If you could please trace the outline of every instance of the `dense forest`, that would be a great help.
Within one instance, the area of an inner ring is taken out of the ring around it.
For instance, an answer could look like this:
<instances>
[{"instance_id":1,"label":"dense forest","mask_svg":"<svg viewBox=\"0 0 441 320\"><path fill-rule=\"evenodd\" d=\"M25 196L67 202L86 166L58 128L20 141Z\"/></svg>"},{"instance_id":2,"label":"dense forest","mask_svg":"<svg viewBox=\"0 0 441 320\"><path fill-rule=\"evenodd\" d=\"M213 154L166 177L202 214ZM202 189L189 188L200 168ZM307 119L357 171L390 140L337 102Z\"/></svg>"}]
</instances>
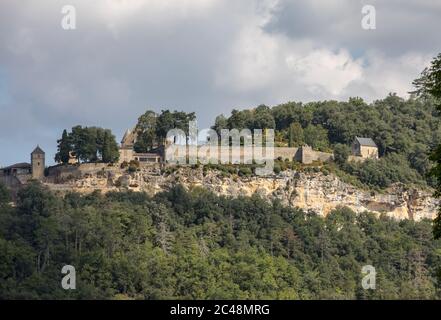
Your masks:
<instances>
[{"instance_id":1,"label":"dense forest","mask_svg":"<svg viewBox=\"0 0 441 320\"><path fill-rule=\"evenodd\" d=\"M254 129L271 128L276 129L276 146L299 146L307 144L317 150L330 152L343 149L342 146L349 148L355 136L372 138L379 147L380 161L369 160L363 163L347 163L341 160L337 169L361 183L370 187L385 188L396 182L426 186L435 186L434 177L427 176L431 166L429 155L441 140L440 112L434 99L428 95L412 96L407 100L392 94L385 98L368 104L360 98L352 98L345 102L330 101L312 102L306 104L291 102L275 106L271 108L264 105L248 110L233 110L230 117L218 116L213 127L219 133L221 129L244 128Z\"/></svg>"},{"instance_id":2,"label":"dense forest","mask_svg":"<svg viewBox=\"0 0 441 320\"><path fill-rule=\"evenodd\" d=\"M154 196L143 193L121 192L83 195L70 193L63 196L52 193L39 183L32 183L20 191L15 205L11 205L8 191L0 185L0 299L59 299L63 298L158 299L175 298L208 299L424 299L440 297L439 287L441 242L432 238L430 221L395 221L383 216L377 218L368 212L358 215L346 208L335 210L325 218L277 203L270 203L256 196L235 199L220 197L198 188L188 191L179 186ZM369 264L377 268L376 290L366 290L361 287L362 267ZM62 277L61 270L64 265L73 265L76 269L76 290L63 290L60 285Z\"/></svg>"}]
</instances>

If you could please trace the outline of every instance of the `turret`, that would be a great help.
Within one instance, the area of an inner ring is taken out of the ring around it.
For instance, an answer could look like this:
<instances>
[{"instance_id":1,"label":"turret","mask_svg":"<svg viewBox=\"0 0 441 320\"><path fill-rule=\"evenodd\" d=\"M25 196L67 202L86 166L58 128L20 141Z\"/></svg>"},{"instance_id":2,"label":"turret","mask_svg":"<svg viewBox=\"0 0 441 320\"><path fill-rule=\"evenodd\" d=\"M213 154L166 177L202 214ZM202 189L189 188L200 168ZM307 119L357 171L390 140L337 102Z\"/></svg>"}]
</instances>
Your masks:
<instances>
[{"instance_id":1,"label":"turret","mask_svg":"<svg viewBox=\"0 0 441 320\"><path fill-rule=\"evenodd\" d=\"M39 180L43 179L44 175L45 167L45 153L37 144L37 146L31 154L32 177L32 178L38 180Z\"/></svg>"}]
</instances>

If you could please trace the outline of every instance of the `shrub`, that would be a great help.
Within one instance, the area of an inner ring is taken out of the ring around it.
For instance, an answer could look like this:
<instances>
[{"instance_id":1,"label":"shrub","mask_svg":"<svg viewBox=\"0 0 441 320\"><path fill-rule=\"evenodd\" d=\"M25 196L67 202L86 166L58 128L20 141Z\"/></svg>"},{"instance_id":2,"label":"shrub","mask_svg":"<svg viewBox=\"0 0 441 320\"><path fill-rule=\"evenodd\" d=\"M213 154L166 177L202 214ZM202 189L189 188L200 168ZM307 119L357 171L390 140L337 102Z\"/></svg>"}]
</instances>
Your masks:
<instances>
[{"instance_id":1,"label":"shrub","mask_svg":"<svg viewBox=\"0 0 441 320\"><path fill-rule=\"evenodd\" d=\"M250 167L241 167L239 170L239 176L250 176L252 175L252 171Z\"/></svg>"},{"instance_id":2,"label":"shrub","mask_svg":"<svg viewBox=\"0 0 441 320\"><path fill-rule=\"evenodd\" d=\"M348 146L344 144L336 144L334 147L334 160L337 164L341 166L342 165L346 162L349 156L350 152L350 150Z\"/></svg>"}]
</instances>

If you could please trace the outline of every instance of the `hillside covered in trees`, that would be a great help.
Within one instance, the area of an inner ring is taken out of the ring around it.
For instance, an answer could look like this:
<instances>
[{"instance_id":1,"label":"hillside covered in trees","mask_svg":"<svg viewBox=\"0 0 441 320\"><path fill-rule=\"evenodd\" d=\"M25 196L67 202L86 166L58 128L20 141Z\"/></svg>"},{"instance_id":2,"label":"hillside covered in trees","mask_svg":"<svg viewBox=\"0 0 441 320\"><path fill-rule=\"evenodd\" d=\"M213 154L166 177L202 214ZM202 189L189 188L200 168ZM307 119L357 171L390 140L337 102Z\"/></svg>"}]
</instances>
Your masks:
<instances>
[{"instance_id":1,"label":"hillside covered in trees","mask_svg":"<svg viewBox=\"0 0 441 320\"><path fill-rule=\"evenodd\" d=\"M435 100L427 95L412 97L406 100L395 95L390 95L384 99L369 104L358 98L351 98L348 102L326 101L305 103L288 102L271 108L263 105L251 110L233 110L229 117L218 116L213 127L218 132L222 129L244 128L255 129L271 128L276 130L276 146L300 146L306 143L317 150L338 153L337 166L334 171L345 174L369 187L384 188L395 182L425 186L435 186L434 178L427 175L430 168L429 154L438 144L441 139L440 113L436 106ZM346 163L350 145L356 136L373 138L379 149L380 161L370 160L361 163Z\"/></svg>"},{"instance_id":2,"label":"hillside covered in trees","mask_svg":"<svg viewBox=\"0 0 441 320\"><path fill-rule=\"evenodd\" d=\"M152 197L144 193L68 194L64 197L57 196L38 183L33 183L20 191L16 206L10 206L6 189L0 186L0 295L1 299L22 298L90 298L112 298L163 299L167 298L212 299L422 299L440 298L439 287L441 241L432 239L430 221L415 222L407 220L399 222L383 217L377 218L368 213L357 215L345 208L335 210L325 218L264 200L257 196L234 199L221 197L197 188L189 192L178 186ZM76 290L63 290L60 285L62 267L68 263L76 268ZM376 290L365 290L361 288L362 267L369 264L375 266L377 274Z\"/></svg>"}]
</instances>

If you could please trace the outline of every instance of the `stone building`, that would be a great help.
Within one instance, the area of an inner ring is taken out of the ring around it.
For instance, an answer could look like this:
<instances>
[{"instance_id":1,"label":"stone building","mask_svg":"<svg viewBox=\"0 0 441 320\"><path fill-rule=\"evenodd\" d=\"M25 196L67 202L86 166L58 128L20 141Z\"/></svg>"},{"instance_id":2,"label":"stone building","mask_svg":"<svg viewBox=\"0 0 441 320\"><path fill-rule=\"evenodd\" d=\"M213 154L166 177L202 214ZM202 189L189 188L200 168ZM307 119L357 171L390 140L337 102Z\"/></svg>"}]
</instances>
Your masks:
<instances>
[{"instance_id":1,"label":"stone building","mask_svg":"<svg viewBox=\"0 0 441 320\"><path fill-rule=\"evenodd\" d=\"M370 158L377 159L379 158L378 149L378 148L375 142L370 138L359 137L355 137L354 141L352 145L352 154L355 156L365 158Z\"/></svg>"},{"instance_id":2,"label":"stone building","mask_svg":"<svg viewBox=\"0 0 441 320\"><path fill-rule=\"evenodd\" d=\"M165 164L165 151L168 147L159 146L147 153L135 153L134 148L137 138L136 127L131 130L127 130L122 138L119 152L120 156L119 163L128 162L134 160L138 161L142 164L153 164L158 163ZM333 159L333 154L314 150L310 146L306 145L298 148L282 147L274 147L274 158L293 160L306 164L310 164L316 161L322 162L326 162ZM355 137L352 147L352 155L348 159L352 161L363 161L369 158L378 159L378 148L374 141L370 138L359 137ZM240 154L240 159L252 158L253 152L253 147L249 148L239 147L237 151L234 147L226 148L220 148L214 157L220 162L221 158L229 157L232 154ZM186 152L188 157L206 158L205 151L206 146L197 146L197 148L187 148Z\"/></svg>"},{"instance_id":3,"label":"stone building","mask_svg":"<svg viewBox=\"0 0 441 320\"><path fill-rule=\"evenodd\" d=\"M37 180L41 180L44 176L45 164L45 153L37 144L37 146L31 154L31 168L32 178Z\"/></svg>"},{"instance_id":4,"label":"stone building","mask_svg":"<svg viewBox=\"0 0 441 320\"><path fill-rule=\"evenodd\" d=\"M134 150L134 146L136 142L137 136L135 128L131 129L133 130L128 129L125 133L121 141L121 145L119 151L120 156L119 161L121 163L125 162L129 162L133 160L138 161L142 164L149 164L162 163L162 159L163 159L162 155L161 148L157 148L148 153L136 153Z\"/></svg>"},{"instance_id":5,"label":"stone building","mask_svg":"<svg viewBox=\"0 0 441 320\"><path fill-rule=\"evenodd\" d=\"M17 188L27 183L30 179L41 180L44 178L45 166L45 153L38 145L31 154L31 163L26 163L26 162L14 164L0 169L0 182L11 188Z\"/></svg>"}]
</instances>

